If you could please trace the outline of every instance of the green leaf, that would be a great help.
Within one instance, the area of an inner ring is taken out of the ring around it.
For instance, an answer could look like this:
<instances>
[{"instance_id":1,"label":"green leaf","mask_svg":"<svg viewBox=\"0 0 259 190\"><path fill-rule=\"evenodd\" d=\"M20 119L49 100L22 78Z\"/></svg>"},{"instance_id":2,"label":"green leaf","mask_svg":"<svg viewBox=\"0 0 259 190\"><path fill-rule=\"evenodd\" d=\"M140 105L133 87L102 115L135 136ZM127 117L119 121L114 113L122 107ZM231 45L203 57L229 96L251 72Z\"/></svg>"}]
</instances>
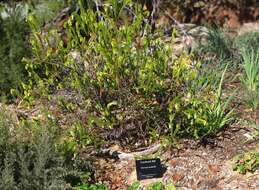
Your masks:
<instances>
[{"instance_id":1,"label":"green leaf","mask_svg":"<svg viewBox=\"0 0 259 190\"><path fill-rule=\"evenodd\" d=\"M119 105L118 104L118 102L117 101L113 101L107 104L107 108L109 111L111 107Z\"/></svg>"},{"instance_id":2,"label":"green leaf","mask_svg":"<svg viewBox=\"0 0 259 190\"><path fill-rule=\"evenodd\" d=\"M165 190L176 190L176 188L173 182L171 182L167 184L165 188Z\"/></svg>"}]
</instances>

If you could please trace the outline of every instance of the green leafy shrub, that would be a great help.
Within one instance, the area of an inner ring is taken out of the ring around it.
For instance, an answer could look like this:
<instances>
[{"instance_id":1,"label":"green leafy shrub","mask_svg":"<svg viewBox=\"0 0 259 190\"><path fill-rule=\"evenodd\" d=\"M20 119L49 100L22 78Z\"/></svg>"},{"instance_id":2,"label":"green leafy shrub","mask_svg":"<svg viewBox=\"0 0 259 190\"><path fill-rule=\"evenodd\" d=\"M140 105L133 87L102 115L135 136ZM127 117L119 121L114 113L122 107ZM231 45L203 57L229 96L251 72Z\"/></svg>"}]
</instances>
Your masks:
<instances>
[{"instance_id":1,"label":"green leafy shrub","mask_svg":"<svg viewBox=\"0 0 259 190\"><path fill-rule=\"evenodd\" d=\"M258 169L259 165L259 153L255 151L250 151L243 154L238 155L234 157L234 162L235 160L233 167L234 170L239 172L240 173L244 174L248 172L254 172Z\"/></svg>"},{"instance_id":2,"label":"green leafy shrub","mask_svg":"<svg viewBox=\"0 0 259 190\"><path fill-rule=\"evenodd\" d=\"M195 81L200 81L199 71L201 64L194 64L191 56L184 54L172 62L170 46L161 40L159 31L152 32L152 28L145 20L146 13L142 11L141 7L128 1L119 2L112 0L105 4L102 11L81 8L80 13L74 13L66 24L68 42L65 46L58 33L52 29L47 35L42 36L33 17L29 18L33 33L31 39L33 54L33 59L25 59L27 70L31 77L30 85L26 99L36 92L40 96L58 91L63 88L69 88L84 96L84 101L88 103L86 108L88 112L88 124L99 127L101 131L108 131L108 138L118 138L125 135L147 137L150 131L154 131L159 134L168 134L176 136L191 136L197 138L214 134L224 126L228 124L230 120L225 118L226 110L218 108L222 100L208 93L211 89L209 85L201 89L193 89ZM125 13L132 15L124 18ZM116 130L121 132L113 134Z\"/></svg>"}]
</instances>

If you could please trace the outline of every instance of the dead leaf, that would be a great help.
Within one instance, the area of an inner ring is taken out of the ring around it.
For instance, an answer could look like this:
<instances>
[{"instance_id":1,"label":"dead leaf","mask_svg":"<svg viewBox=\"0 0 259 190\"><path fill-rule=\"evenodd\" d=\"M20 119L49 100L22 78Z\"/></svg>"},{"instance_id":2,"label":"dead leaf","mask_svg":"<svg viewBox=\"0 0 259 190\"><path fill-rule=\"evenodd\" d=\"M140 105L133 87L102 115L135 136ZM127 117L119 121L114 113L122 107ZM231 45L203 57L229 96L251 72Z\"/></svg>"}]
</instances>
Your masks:
<instances>
[{"instance_id":1,"label":"dead leaf","mask_svg":"<svg viewBox=\"0 0 259 190\"><path fill-rule=\"evenodd\" d=\"M212 164L208 165L208 167L209 171L213 174L215 174L220 171L220 169L219 165L210 165Z\"/></svg>"},{"instance_id":2,"label":"dead leaf","mask_svg":"<svg viewBox=\"0 0 259 190\"><path fill-rule=\"evenodd\" d=\"M172 167L176 167L177 163L177 161L176 160L172 160L171 159L170 164Z\"/></svg>"},{"instance_id":3,"label":"dead leaf","mask_svg":"<svg viewBox=\"0 0 259 190\"><path fill-rule=\"evenodd\" d=\"M174 182L176 182L176 183L180 181L182 178L183 180L184 174L182 173L175 173L172 177Z\"/></svg>"}]
</instances>

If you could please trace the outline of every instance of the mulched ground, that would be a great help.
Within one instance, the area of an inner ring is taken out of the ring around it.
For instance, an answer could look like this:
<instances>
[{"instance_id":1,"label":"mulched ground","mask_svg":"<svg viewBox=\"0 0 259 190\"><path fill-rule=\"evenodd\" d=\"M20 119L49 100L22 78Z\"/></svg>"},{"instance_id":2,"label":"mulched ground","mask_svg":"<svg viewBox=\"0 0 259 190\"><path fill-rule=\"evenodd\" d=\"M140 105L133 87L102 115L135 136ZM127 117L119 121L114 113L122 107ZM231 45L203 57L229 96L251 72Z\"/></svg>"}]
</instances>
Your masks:
<instances>
[{"instance_id":1,"label":"mulched ground","mask_svg":"<svg viewBox=\"0 0 259 190\"><path fill-rule=\"evenodd\" d=\"M160 155L162 162L167 167L167 171L164 174L162 179L154 179L141 181L141 184L145 185L156 181L161 181L165 183L171 180L175 183L180 190L195 189L202 189L206 190L217 189L230 190L234 189L247 190L259 189L259 171L257 171L253 174L240 175L232 170L232 158L237 154L253 149L259 150L258 140L248 140L246 136L254 133L253 129L236 122L225 131L216 139L211 139L207 144L201 145L194 141L190 140L184 140L179 144L181 148L179 149L174 149L161 152ZM106 183L109 187L109 189L127 189L127 186L138 180L136 178L135 165L134 161L112 160L99 159L96 163L98 166L96 174L95 174L99 182Z\"/></svg>"}]
</instances>

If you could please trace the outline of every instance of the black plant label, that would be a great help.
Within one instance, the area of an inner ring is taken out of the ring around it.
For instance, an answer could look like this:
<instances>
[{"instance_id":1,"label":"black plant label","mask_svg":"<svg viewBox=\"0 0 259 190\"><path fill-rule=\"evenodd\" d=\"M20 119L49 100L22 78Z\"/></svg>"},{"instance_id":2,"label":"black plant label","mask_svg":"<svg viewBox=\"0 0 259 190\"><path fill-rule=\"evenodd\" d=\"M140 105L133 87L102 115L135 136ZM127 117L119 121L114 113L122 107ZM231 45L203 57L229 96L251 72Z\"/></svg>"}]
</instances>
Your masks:
<instances>
[{"instance_id":1,"label":"black plant label","mask_svg":"<svg viewBox=\"0 0 259 190\"><path fill-rule=\"evenodd\" d=\"M163 176L163 170L160 159L158 158L156 159L152 159L140 160L136 160L136 165L137 179L140 180L154 178L159 178Z\"/></svg>"}]
</instances>

